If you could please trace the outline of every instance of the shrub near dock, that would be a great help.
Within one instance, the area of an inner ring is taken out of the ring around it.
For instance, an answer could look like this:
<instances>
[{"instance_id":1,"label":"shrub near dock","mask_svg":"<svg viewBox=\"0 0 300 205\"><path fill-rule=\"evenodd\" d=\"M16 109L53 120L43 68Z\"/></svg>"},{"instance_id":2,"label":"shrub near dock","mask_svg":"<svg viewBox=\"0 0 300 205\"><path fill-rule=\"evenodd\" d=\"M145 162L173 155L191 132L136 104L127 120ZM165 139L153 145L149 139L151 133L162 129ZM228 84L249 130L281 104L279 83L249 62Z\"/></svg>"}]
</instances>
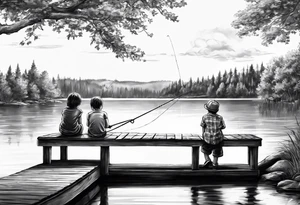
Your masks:
<instances>
[{"instance_id":1,"label":"shrub near dock","mask_svg":"<svg viewBox=\"0 0 300 205\"><path fill-rule=\"evenodd\" d=\"M290 133L288 133L288 139L283 142L281 147L279 148L279 152L275 154L271 155L267 157L259 163L259 168L262 173L261 180L266 181L278 182L277 187L279 190L290 191L295 191L300 192L300 125L297 119L297 128L294 130L290 130Z\"/></svg>"}]
</instances>

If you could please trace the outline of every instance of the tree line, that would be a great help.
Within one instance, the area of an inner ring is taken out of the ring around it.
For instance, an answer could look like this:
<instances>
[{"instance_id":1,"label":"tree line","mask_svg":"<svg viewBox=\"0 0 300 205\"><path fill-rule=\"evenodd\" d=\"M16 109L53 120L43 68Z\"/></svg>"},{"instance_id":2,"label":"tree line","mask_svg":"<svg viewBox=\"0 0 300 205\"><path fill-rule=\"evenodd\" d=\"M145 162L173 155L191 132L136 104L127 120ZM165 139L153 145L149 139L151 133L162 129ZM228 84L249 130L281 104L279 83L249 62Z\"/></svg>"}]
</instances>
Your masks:
<instances>
[{"instance_id":1,"label":"tree line","mask_svg":"<svg viewBox=\"0 0 300 205\"><path fill-rule=\"evenodd\" d=\"M232 98L247 97L257 97L257 93L256 90L261 80L261 75L264 71L265 67L262 63L259 67L257 64L255 70L252 63L248 68L242 70L242 72L238 72L236 68L232 71L232 69L228 72L225 70L223 73L219 72L217 76L211 75L213 76L200 79L199 76L195 82L191 77L188 82L184 82L180 80L173 82L166 88L162 90L161 95L164 96L173 96L180 95L185 93L189 96L202 97L214 97L223 98L228 97Z\"/></svg>"},{"instance_id":2,"label":"tree line","mask_svg":"<svg viewBox=\"0 0 300 205\"><path fill-rule=\"evenodd\" d=\"M22 74L18 63L14 72L10 65L5 75L0 70L0 101L5 102L21 101L32 100L49 99L60 96L60 91L50 78L46 70L41 73L38 71L34 61L31 66L31 67L27 72L26 68Z\"/></svg>"},{"instance_id":3,"label":"tree line","mask_svg":"<svg viewBox=\"0 0 300 205\"><path fill-rule=\"evenodd\" d=\"M149 89L136 88L116 87L111 87L104 85L100 85L95 82L95 80L87 79L83 80L81 79L77 79L65 78L61 79L58 75L56 82L56 83L58 87L61 91L61 95L62 97L66 97L69 93L74 91L79 92L81 96L85 98L89 98L95 96L107 97L114 98L147 98L160 97L161 92L157 92Z\"/></svg>"},{"instance_id":4,"label":"tree line","mask_svg":"<svg viewBox=\"0 0 300 205\"><path fill-rule=\"evenodd\" d=\"M45 99L49 99L59 97L67 97L70 92L79 92L83 98L88 98L95 96L118 98L147 98L174 97L185 93L187 97L212 97L224 98L228 97L233 98L256 97L260 97L268 99L277 99L291 101L299 100L300 82L299 66L300 53L300 49L290 52L285 56L274 58L266 67L262 64L255 67L252 64L238 73L236 68L228 71L220 72L216 75L209 76L206 78L202 77L195 80L184 81L180 80L171 82L170 85L159 91L155 91L148 89L136 88L116 87L98 84L96 80L63 78L50 78L47 71L39 72L34 62L28 71L26 70L22 73L18 64L15 70L10 66L5 74L0 71L0 101L7 102Z\"/></svg>"}]
</instances>

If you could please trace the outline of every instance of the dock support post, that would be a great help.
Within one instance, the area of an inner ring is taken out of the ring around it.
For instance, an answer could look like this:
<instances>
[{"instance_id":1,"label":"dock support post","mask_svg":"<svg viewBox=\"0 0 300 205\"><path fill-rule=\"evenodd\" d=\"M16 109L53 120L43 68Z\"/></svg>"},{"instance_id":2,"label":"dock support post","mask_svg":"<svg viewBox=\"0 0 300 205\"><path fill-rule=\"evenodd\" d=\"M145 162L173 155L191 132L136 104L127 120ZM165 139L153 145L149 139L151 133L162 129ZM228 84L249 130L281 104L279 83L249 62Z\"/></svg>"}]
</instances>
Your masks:
<instances>
[{"instance_id":1,"label":"dock support post","mask_svg":"<svg viewBox=\"0 0 300 205\"><path fill-rule=\"evenodd\" d=\"M248 160L250 168L254 170L258 169L258 147L248 147Z\"/></svg>"},{"instance_id":2,"label":"dock support post","mask_svg":"<svg viewBox=\"0 0 300 205\"><path fill-rule=\"evenodd\" d=\"M102 176L107 175L109 175L109 163L110 159L109 146L101 146L101 155L100 168L100 172Z\"/></svg>"},{"instance_id":3,"label":"dock support post","mask_svg":"<svg viewBox=\"0 0 300 205\"><path fill-rule=\"evenodd\" d=\"M43 146L43 164L51 164L52 152L52 146Z\"/></svg>"},{"instance_id":4,"label":"dock support post","mask_svg":"<svg viewBox=\"0 0 300 205\"><path fill-rule=\"evenodd\" d=\"M196 170L199 169L199 146L193 146L192 149L192 170Z\"/></svg>"},{"instance_id":5,"label":"dock support post","mask_svg":"<svg viewBox=\"0 0 300 205\"><path fill-rule=\"evenodd\" d=\"M68 159L68 152L67 154L68 150L68 147L66 146L61 146L60 149L60 160L65 161L69 160Z\"/></svg>"}]
</instances>

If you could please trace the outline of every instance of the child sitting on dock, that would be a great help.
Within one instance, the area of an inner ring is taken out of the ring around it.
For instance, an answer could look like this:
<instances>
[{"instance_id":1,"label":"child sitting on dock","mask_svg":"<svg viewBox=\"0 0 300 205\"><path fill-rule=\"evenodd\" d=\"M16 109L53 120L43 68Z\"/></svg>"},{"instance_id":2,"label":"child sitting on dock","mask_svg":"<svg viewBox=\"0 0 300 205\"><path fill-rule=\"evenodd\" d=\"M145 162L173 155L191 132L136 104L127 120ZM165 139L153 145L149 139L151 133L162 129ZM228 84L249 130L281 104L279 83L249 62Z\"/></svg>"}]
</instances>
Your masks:
<instances>
[{"instance_id":1,"label":"child sitting on dock","mask_svg":"<svg viewBox=\"0 0 300 205\"><path fill-rule=\"evenodd\" d=\"M77 107L81 104L81 97L79 93L73 92L68 95L67 102L67 107L62 111L62 115L61 122L59 128L59 130L62 135L69 136L73 136L82 134L83 130L82 117L82 110Z\"/></svg>"},{"instance_id":2,"label":"child sitting on dock","mask_svg":"<svg viewBox=\"0 0 300 205\"><path fill-rule=\"evenodd\" d=\"M215 100L209 100L204 106L208 111L208 113L203 116L202 119L200 126L202 127L202 136L204 140L204 142L201 148L201 150L204 154L205 160L204 167L210 167L217 168L218 164L218 158L223 156L223 147L222 149L224 135L223 137L222 129L226 129L225 123L223 117L217 114L219 110L219 103ZM213 163L211 160L209 156L212 152L213 156Z\"/></svg>"},{"instance_id":3,"label":"child sitting on dock","mask_svg":"<svg viewBox=\"0 0 300 205\"><path fill-rule=\"evenodd\" d=\"M109 128L109 122L108 117L106 112L102 110L103 108L103 102L100 97L96 96L90 100L90 104L92 111L87 114L87 121L88 131L88 135L92 137L104 137L106 134L106 128Z\"/></svg>"}]
</instances>

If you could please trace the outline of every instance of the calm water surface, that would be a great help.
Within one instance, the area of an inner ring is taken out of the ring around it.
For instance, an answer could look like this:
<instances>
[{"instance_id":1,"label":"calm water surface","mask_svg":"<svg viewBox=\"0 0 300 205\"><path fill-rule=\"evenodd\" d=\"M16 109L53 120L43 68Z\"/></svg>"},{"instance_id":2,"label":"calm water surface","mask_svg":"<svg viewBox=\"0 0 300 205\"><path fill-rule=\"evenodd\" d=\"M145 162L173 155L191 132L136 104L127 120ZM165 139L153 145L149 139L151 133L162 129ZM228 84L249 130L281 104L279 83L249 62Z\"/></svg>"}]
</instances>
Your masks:
<instances>
[{"instance_id":1,"label":"calm water surface","mask_svg":"<svg viewBox=\"0 0 300 205\"><path fill-rule=\"evenodd\" d=\"M225 184L213 185L185 186L116 187L107 187L107 196L101 199L100 194L92 204L152 204L262 204L298 204L298 195L279 193L270 185L256 184L232 185ZM0 177L8 175L42 162L42 148L36 146L36 138L41 135L57 132L62 110L65 106L64 99L61 104L34 105L21 107L0 107L0 157ZM227 127L224 131L225 134L246 133L254 134L264 139L259 151L259 161L277 150L281 143L286 139L288 130L296 127L295 117L300 117L299 111L295 113L277 112L260 112L258 100L220 100L220 114L224 117ZM203 105L207 100L191 99L184 99L179 101L159 118L150 124L145 126L163 112L169 105L140 118L133 124L129 124L115 131L189 133L199 133L201 129L199 125L202 117L206 112ZM111 163L137 163L176 164L186 164L191 163L191 148L150 147L112 147L111 152ZM104 109L108 114L111 124L135 117L167 101L167 99L136 99L132 100L124 99L104 99ZM247 163L247 148L224 148L224 157L220 158L219 164L239 162L240 163ZM81 147L69 147L69 159L99 159L99 148ZM86 124L86 113L90 111L89 100L84 100L80 107L84 113L82 123ZM59 149L53 148L53 159L59 159ZM199 161L204 162L202 154Z\"/></svg>"}]
</instances>

